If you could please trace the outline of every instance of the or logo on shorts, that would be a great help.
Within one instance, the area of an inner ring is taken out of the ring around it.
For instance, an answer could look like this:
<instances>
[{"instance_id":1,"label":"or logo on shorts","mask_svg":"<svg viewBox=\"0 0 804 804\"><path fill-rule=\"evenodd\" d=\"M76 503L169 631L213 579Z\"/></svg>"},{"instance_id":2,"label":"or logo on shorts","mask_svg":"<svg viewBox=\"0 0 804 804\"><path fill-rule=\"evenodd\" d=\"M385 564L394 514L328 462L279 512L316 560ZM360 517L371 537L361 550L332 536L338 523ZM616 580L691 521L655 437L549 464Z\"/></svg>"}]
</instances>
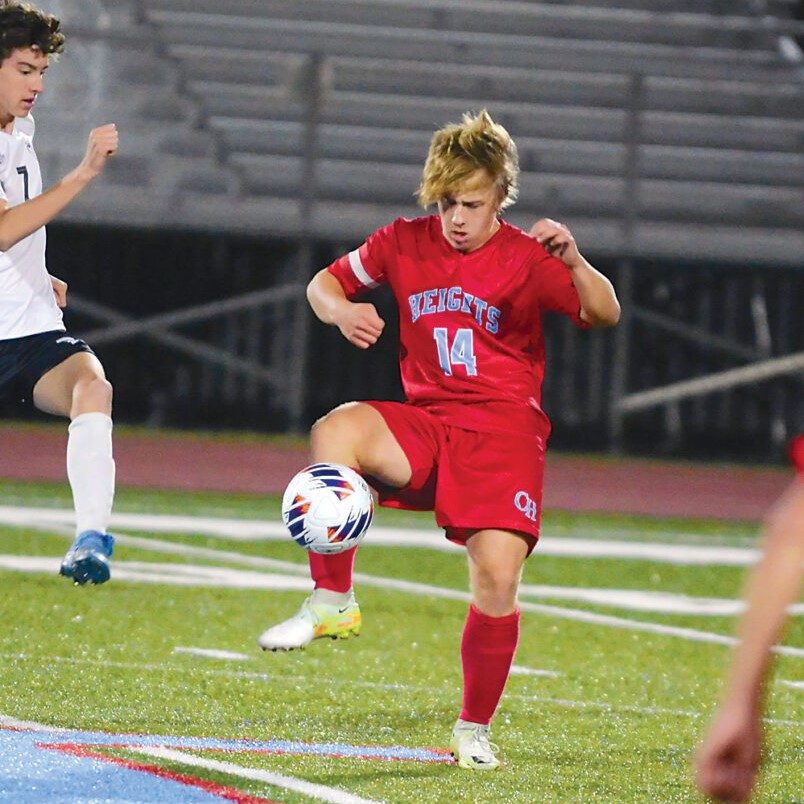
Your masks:
<instances>
[{"instance_id":1,"label":"or logo on shorts","mask_svg":"<svg viewBox=\"0 0 804 804\"><path fill-rule=\"evenodd\" d=\"M79 339L72 337L68 336L64 336L59 338L56 342L57 344L64 343L68 343L73 345L77 345L80 343Z\"/></svg>"},{"instance_id":2,"label":"or logo on shorts","mask_svg":"<svg viewBox=\"0 0 804 804\"><path fill-rule=\"evenodd\" d=\"M519 511L523 512L525 516L533 522L537 522L538 512L538 505L525 490L520 490L515 494L514 501L515 506Z\"/></svg>"}]
</instances>

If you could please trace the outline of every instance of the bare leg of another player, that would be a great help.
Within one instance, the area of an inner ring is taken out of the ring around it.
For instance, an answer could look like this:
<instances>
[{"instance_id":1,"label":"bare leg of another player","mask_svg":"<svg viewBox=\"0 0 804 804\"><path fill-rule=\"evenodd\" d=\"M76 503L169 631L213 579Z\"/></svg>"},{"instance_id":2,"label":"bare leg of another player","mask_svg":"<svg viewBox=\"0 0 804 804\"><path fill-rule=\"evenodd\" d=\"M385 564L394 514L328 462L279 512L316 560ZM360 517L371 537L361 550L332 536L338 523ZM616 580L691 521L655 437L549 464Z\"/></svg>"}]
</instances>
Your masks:
<instances>
[{"instance_id":1,"label":"bare leg of another player","mask_svg":"<svg viewBox=\"0 0 804 804\"><path fill-rule=\"evenodd\" d=\"M106 582L110 576L108 561L113 549L113 537L107 533L115 488L115 466L112 454L112 386L107 380L101 363L94 354L83 352L74 354L44 374L34 386L33 400L36 407L44 412L70 418L67 451L67 473L73 496L76 519L76 539L62 561L60 573L73 579L77 584Z\"/></svg>"},{"instance_id":2,"label":"bare leg of another player","mask_svg":"<svg viewBox=\"0 0 804 804\"><path fill-rule=\"evenodd\" d=\"M257 640L264 650L291 650L305 647L315 639L321 637L344 638L361 633L362 617L351 586L356 548L341 553L325 555L309 552L308 557L314 590L294 616L266 630ZM411 471L407 458L379 412L369 405L357 402L340 406L313 425L311 437L312 462L339 463L371 476L391 486L402 487L410 483Z\"/></svg>"}]
</instances>

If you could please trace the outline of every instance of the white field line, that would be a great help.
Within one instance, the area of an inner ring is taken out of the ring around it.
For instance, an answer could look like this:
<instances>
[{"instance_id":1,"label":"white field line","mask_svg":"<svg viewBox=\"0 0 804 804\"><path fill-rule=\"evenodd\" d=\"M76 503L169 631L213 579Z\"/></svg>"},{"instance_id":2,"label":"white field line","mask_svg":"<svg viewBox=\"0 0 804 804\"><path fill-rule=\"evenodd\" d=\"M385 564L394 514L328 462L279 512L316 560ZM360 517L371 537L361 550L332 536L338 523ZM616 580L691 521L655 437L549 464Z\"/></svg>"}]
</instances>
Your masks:
<instances>
[{"instance_id":1,"label":"white field line","mask_svg":"<svg viewBox=\"0 0 804 804\"><path fill-rule=\"evenodd\" d=\"M238 661L252 661L255 657L250 655L226 650L176 646L172 653L194 655L205 658ZM532 668L516 665L511 665L510 674L546 678L558 678L562 676L560 672L543 669ZM782 682L785 683L794 684L794 682Z\"/></svg>"},{"instance_id":2,"label":"white field line","mask_svg":"<svg viewBox=\"0 0 804 804\"><path fill-rule=\"evenodd\" d=\"M194 655L205 658L238 661L251 661L254 657L247 654L218 649L177 646L173 648L173 653ZM510 675L518 675L551 678L559 678L562 674L558 672L549 670L524 667L525 666L512 665L510 671Z\"/></svg>"},{"instance_id":3,"label":"white field line","mask_svg":"<svg viewBox=\"0 0 804 804\"><path fill-rule=\"evenodd\" d=\"M735 616L745 609L744 601L718 598L701 597L650 590L627 590L600 588L535 585L522 584L520 588L520 593L527 596L570 600L605 606L611 606L629 610L668 614L722 616ZM788 608L788 614L797 615L804 613L804 604L794 604Z\"/></svg>"},{"instance_id":4,"label":"white field line","mask_svg":"<svg viewBox=\"0 0 804 804\"><path fill-rule=\"evenodd\" d=\"M804 690L804 681L800 681L784 680L780 679L776 682L785 686L791 687L791 688Z\"/></svg>"},{"instance_id":5,"label":"white field line","mask_svg":"<svg viewBox=\"0 0 804 804\"><path fill-rule=\"evenodd\" d=\"M218 649L210 649L194 647L174 646L173 653L194 655L205 658L238 661L251 661L254 657L246 654L230 651Z\"/></svg>"},{"instance_id":6,"label":"white field line","mask_svg":"<svg viewBox=\"0 0 804 804\"><path fill-rule=\"evenodd\" d=\"M114 565L114 578L119 580L178 585L285 591L291 590L310 591L311 583L309 579L280 573L268 573L201 565L130 561L116 561ZM585 587L522 585L519 592L522 597L539 598L554 598L614 607L627 610L668 614L732 616L744 609L743 601L698 597L652 591L608 589L592 589ZM34 557L0 554L0 567L19 571L38 572L57 572L59 557ZM804 604L795 604L788 609L791 615L804 614Z\"/></svg>"},{"instance_id":7,"label":"white field line","mask_svg":"<svg viewBox=\"0 0 804 804\"><path fill-rule=\"evenodd\" d=\"M541 539L534 555L541 554L561 557L604 558L647 561L683 565L749 566L759 559L759 551L752 548L656 543L645 543L613 540L607 541L578 538L552 538L548 536Z\"/></svg>"},{"instance_id":8,"label":"white field line","mask_svg":"<svg viewBox=\"0 0 804 804\"><path fill-rule=\"evenodd\" d=\"M507 689L505 698L550 705L565 708L627 713L651 716L671 716L697 719L708 715L701 711L613 703L606 701L577 700L515 692ZM167 673L174 672L187 673L185 668L170 668L164 664L154 664L68 657L49 657L48 660L75 665L108 668L121 668L147 672ZM327 683L334 685L347 685L351 688L382 689L393 689L419 698L423 692L433 694L438 688L408 684L389 684L363 681L352 677L342 679L328 678ZM206 675L234 678L245 678L273 683L279 681L298 682L298 676L225 670L221 669L197 668L196 672ZM69 734L73 729L57 728L0 715L0 727L18 728L30 731L48 731ZM798 728L804 726L804 722L786 719L764 717L763 722L770 725ZM9 658L26 661L39 661L40 657L33 657L22 654L0 654L0 658Z\"/></svg>"},{"instance_id":9,"label":"white field line","mask_svg":"<svg viewBox=\"0 0 804 804\"><path fill-rule=\"evenodd\" d=\"M602 540L551 536L547 534L541 538L535 555L593 558L610 558L651 561L685 565L715 565L748 566L758 559L758 551L753 548L633 542L613 539ZM113 514L111 530L129 529L150 532L203 534L236 540L288 540L287 531L280 522L206 517L140 514ZM413 529L373 527L363 545L420 547L457 552L463 549L447 541L437 529ZM0 523L17 526L48 530L56 526L73 526L74 511L67 509L35 508L0 506Z\"/></svg>"},{"instance_id":10,"label":"white field line","mask_svg":"<svg viewBox=\"0 0 804 804\"><path fill-rule=\"evenodd\" d=\"M75 730L61 727L52 727L37 722L22 720L0 714L0 728L16 729L34 732L45 732L63 734L68 734Z\"/></svg>"},{"instance_id":11,"label":"white field line","mask_svg":"<svg viewBox=\"0 0 804 804\"><path fill-rule=\"evenodd\" d=\"M56 656L49 656L44 661L75 666L86 666L132 670L139 672L151 672L186 676L188 672L186 667L161 663L149 663ZM203 675L218 676L253 681L298 683L300 676L287 674L202 667L196 664L191 671ZM343 684L360 688L390 691L405 691L416 690L419 694L433 690L432 686L418 686L395 683L365 681L355 677L349 677L341 681L337 678L327 678L328 683L337 686ZM35 662L43 661L41 657L22 653L0 653L0 659Z\"/></svg>"},{"instance_id":12,"label":"white field line","mask_svg":"<svg viewBox=\"0 0 804 804\"><path fill-rule=\"evenodd\" d=\"M550 670L530 668L513 664L510 669L510 675L516 675L531 676L549 678L557 678L562 676L562 673Z\"/></svg>"},{"instance_id":13,"label":"white field line","mask_svg":"<svg viewBox=\"0 0 804 804\"><path fill-rule=\"evenodd\" d=\"M725 635L693 629L635 620L585 611L529 602L520 599L520 609L545 615L587 623L648 632L695 641L721 644L730 646L736 644L736 639ZM382 578L356 573L353 578L356 582L417 594L471 602L471 595L467 592L443 588L419 583L387 578ZM804 657L804 649L785 646L776 646L773 651L781 654L799 657Z\"/></svg>"},{"instance_id":14,"label":"white field line","mask_svg":"<svg viewBox=\"0 0 804 804\"><path fill-rule=\"evenodd\" d=\"M309 579L278 573L265 573L210 566L129 561L114 561L112 565L115 580L186 586L219 587L237 589L256 589L280 591L311 591L312 583ZM17 571L57 573L61 557L30 557L15 555L0 555L0 567Z\"/></svg>"},{"instance_id":15,"label":"white field line","mask_svg":"<svg viewBox=\"0 0 804 804\"><path fill-rule=\"evenodd\" d=\"M733 637L700 630L635 620L576 609L572 609L522 600L519 605L522 610L575 621L677 637L689 640L733 646L736 641ZM218 551L207 548L200 548L158 540L120 536L119 541L148 549L190 555L203 555L204 557L259 565L264 563L275 569L286 569L297 574L307 575L307 568L294 563L245 555L228 551ZM472 597L468 592L429 585L420 583L355 573L354 581L367 585L414 594L470 602ZM778 645L773 651L782 654L804 658L804 649ZM49 570L54 566L50 559L44 558L47 563ZM13 556L14 563L19 564L20 556ZM122 569L125 562L117 562L117 566ZM167 580L170 576L163 574L161 581ZM303 587L309 591L309 579ZM116 577L122 580L123 574L119 572Z\"/></svg>"},{"instance_id":16,"label":"white field line","mask_svg":"<svg viewBox=\"0 0 804 804\"><path fill-rule=\"evenodd\" d=\"M520 600L520 608L525 611L581 622L682 638L687 640L733 646L737 642L734 637L701 630L636 620L577 609L572 609ZM129 562L140 567L135 573L126 569L127 562L117 562L115 577L120 580L126 579L164 583L175 583L190 585L207 584L218 568L157 564L156 575L148 575L148 562ZM354 577L355 581L367 585L419 595L470 602L472 597L468 592L429 585L420 583L356 573ZM36 571L53 571L54 564L51 558L35 557L31 559L18 556L0 556L0 565L15 569L23 569L25 561L31 561ZM285 578L279 588L286 589L291 588L309 591L310 583L308 579ZM778 646L773 650L780 654L804 658L804 649L787 646ZM257 588L276 589L272 581L264 584L260 581ZM185 545L176 545L183 554L194 549ZM236 585L240 588L253 588L242 582ZM147 539L137 539L147 545L152 541ZM230 575L237 570L222 570ZM212 583L218 586L227 585L223 583ZM163 550L169 543L162 543ZM208 552L208 548L196 548ZM230 557L237 554L226 553ZM193 575L197 570L200 575ZM258 580L259 574L254 574Z\"/></svg>"},{"instance_id":17,"label":"white field line","mask_svg":"<svg viewBox=\"0 0 804 804\"><path fill-rule=\"evenodd\" d=\"M619 712L642 715L683 717L695 719L708 716L707 712L698 712L693 710L671 709L656 707L621 704L615 706L607 702L585 701L577 701L569 699L554 698L536 695L510 693L506 691L505 698L551 705L563 708L576 709L587 709L614 713ZM770 718L763 718L762 722L766 724L797 729L804 726L804 722L786 719Z\"/></svg>"},{"instance_id":18,"label":"white field line","mask_svg":"<svg viewBox=\"0 0 804 804\"><path fill-rule=\"evenodd\" d=\"M735 644L736 640L732 637L709 632L640 621L566 608L522 601L520 607L525 610L566 619L613 627L650 632L698 641L729 645ZM196 547L162 540L119 535L118 542L149 550L207 558L218 561L228 561L267 568L309 577L307 567L297 563L246 555L235 552ZM406 581L356 574L355 581L383 588L392 588L405 592L466 601L470 601L470 595L465 592ZM22 521L33 512L40 511L53 515L55 509L30 509L0 506L0 522L6 514L19 518L15 523L36 527L36 522ZM777 646L774 650L779 653L799 657L804 656L804 649L782 646ZM635 547L673 549L680 547L675 545L641 545L633 543L621 543L626 549ZM733 560L733 548L702 548L717 553L725 550ZM594 546L599 543L589 540L572 540L565 541L589 543ZM756 554L756 551L738 549L741 554ZM700 549L693 546L681 546L682 551ZM62 515L73 516L71 511L61 511ZM192 523L195 518L183 518ZM416 531L402 531L408 535ZM738 563L744 563L745 555ZM727 564L736 562L728 560Z\"/></svg>"},{"instance_id":19,"label":"white field line","mask_svg":"<svg viewBox=\"0 0 804 804\"><path fill-rule=\"evenodd\" d=\"M136 748L136 752L155 758L177 762L188 766L202 768L264 783L303 794L316 800L336 804L382 804L375 800L367 799L330 787L305 781L297 778L255 768L246 767L233 763L199 757L180 751L164 748Z\"/></svg>"},{"instance_id":20,"label":"white field line","mask_svg":"<svg viewBox=\"0 0 804 804\"><path fill-rule=\"evenodd\" d=\"M665 614L732 616L743 610L744 602L724 599L696 597L652 591L608 589L592 589L584 587L521 585L520 597L561 599L614 607L627 610ZM177 585L284 591L311 591L310 579L277 573L266 573L199 565L128 561L114 562L115 580ZM53 573L57 571L59 558L49 557L32 557L0 554L0 567L18 571ZM793 616L804 613L804 604L793 604L787 611Z\"/></svg>"},{"instance_id":21,"label":"white field line","mask_svg":"<svg viewBox=\"0 0 804 804\"><path fill-rule=\"evenodd\" d=\"M231 651L178 646L173 648L173 653L195 655L207 658L222 659L234 661L252 661L255 656ZM241 671L211 670L207 668L198 668L202 674L270 681L295 681L297 677L272 673ZM145 670L159 670L158 666L152 664L98 660L77 659L70 657L56 657L52 660L59 663L76 664L87 664L124 669ZM352 686L374 689L416 691L432 691L432 687L417 687L410 685L366 681L352 678L349 682ZM555 671L512 665L510 675L516 675L549 678L561 677L561 673ZM0 654L0 658L8 658L34 661L35 659L25 654ZM33 730L36 725L21 721L13 722L7 718L8 724ZM0 717L0 727L5 723ZM162 667L167 673L170 668ZM184 669L176 671L184 673Z\"/></svg>"}]
</instances>

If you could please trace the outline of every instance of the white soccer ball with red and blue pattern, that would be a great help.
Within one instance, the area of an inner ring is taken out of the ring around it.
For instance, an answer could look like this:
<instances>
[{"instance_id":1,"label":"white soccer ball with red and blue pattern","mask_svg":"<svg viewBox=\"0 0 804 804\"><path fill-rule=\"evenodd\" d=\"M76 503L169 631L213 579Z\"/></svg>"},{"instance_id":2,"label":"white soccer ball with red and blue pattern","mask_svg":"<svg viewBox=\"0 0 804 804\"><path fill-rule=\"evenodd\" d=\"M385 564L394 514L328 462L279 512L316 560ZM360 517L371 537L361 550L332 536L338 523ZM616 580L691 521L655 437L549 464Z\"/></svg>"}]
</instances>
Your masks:
<instances>
[{"instance_id":1,"label":"white soccer ball with red and blue pattern","mask_svg":"<svg viewBox=\"0 0 804 804\"><path fill-rule=\"evenodd\" d=\"M282 516L292 538L302 547L315 553L330 554L339 553L356 546L363 538L372 521L374 508L374 503L369 487L362 477L349 467L331 463L317 463L303 469L292 478L285 491L282 503Z\"/></svg>"}]
</instances>

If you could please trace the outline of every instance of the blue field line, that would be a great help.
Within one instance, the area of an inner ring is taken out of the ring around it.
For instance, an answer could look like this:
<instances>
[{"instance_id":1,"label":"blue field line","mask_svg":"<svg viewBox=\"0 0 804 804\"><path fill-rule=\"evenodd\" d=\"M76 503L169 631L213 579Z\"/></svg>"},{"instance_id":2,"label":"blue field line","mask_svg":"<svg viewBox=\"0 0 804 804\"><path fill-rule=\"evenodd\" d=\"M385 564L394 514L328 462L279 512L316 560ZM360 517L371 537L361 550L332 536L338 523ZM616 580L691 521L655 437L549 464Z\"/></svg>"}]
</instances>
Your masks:
<instances>
[{"instance_id":1,"label":"blue field line","mask_svg":"<svg viewBox=\"0 0 804 804\"><path fill-rule=\"evenodd\" d=\"M211 804L222 800L221 796L171 779L161 778L135 770L112 766L92 758L76 756L39 748L43 739L53 742L71 739L65 733L16 731L0 727L0 800L22 804L74 804L78 802L158 802L182 804Z\"/></svg>"},{"instance_id":2,"label":"blue field line","mask_svg":"<svg viewBox=\"0 0 804 804\"><path fill-rule=\"evenodd\" d=\"M401 746L365 746L342 743L309 743L298 741L276 740L228 739L200 737L130 734L87 731L36 730L25 734L35 734L37 742L55 744L123 747L152 746L167 747L179 750L210 750L243 753L247 752L319 756L438 763L447 763L453 761L449 753L438 749L412 748ZM0 725L0 734L4 729Z\"/></svg>"}]
</instances>

